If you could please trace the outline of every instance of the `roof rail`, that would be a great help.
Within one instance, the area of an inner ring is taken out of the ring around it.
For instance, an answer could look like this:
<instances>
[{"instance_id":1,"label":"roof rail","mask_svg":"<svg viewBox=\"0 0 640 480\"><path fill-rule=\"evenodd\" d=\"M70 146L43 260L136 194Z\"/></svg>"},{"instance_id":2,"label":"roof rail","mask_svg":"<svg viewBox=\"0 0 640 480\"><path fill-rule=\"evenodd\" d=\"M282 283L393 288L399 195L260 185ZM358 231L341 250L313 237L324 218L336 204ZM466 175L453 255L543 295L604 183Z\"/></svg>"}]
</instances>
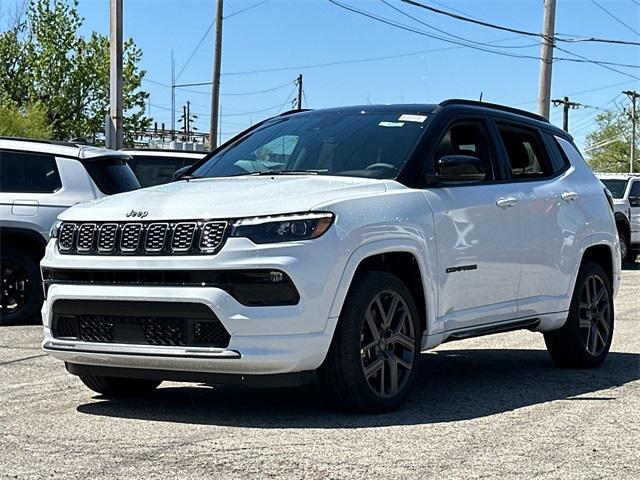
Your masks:
<instances>
[{"instance_id":1,"label":"roof rail","mask_svg":"<svg viewBox=\"0 0 640 480\"><path fill-rule=\"evenodd\" d=\"M313 109L293 109L284 112L276 116L280 117L285 116L301 112L304 112L312 110Z\"/></svg>"},{"instance_id":2,"label":"roof rail","mask_svg":"<svg viewBox=\"0 0 640 480\"><path fill-rule=\"evenodd\" d=\"M78 147L78 145L71 142L54 140L42 139L28 138L20 137L4 136L0 136L0 140L5 140L26 142L46 144L64 146L74 147Z\"/></svg>"},{"instance_id":3,"label":"roof rail","mask_svg":"<svg viewBox=\"0 0 640 480\"><path fill-rule=\"evenodd\" d=\"M498 110L518 115L526 116L533 119L547 123L550 122L542 116L535 113L503 105L472 100L460 99L449 99L440 103L439 106L462 105L473 106Z\"/></svg>"}]
</instances>

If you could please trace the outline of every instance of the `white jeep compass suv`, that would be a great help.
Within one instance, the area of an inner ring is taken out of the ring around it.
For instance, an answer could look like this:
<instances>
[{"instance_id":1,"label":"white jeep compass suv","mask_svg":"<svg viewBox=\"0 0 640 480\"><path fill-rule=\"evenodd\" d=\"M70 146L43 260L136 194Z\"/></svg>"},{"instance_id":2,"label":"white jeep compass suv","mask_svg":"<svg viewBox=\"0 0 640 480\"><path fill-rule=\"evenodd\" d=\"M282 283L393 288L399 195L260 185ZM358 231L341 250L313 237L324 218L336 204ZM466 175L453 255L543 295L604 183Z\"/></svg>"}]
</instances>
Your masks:
<instances>
[{"instance_id":1,"label":"white jeep compass suv","mask_svg":"<svg viewBox=\"0 0 640 480\"><path fill-rule=\"evenodd\" d=\"M176 182L106 198L74 207L61 214L41 265L47 298L43 308L44 350L60 360L90 388L107 396L140 394L152 391L164 380L257 385L296 385L319 376L339 404L358 411L384 411L397 406L407 395L415 376L419 353L448 341L519 329L543 332L552 359L562 367L594 368L605 359L611 344L614 322L613 299L619 286L620 262L619 244L610 200L572 142L571 137L537 115L491 104L451 99L438 105L362 106L290 113L266 120L230 140L194 166Z\"/></svg>"}]
</instances>

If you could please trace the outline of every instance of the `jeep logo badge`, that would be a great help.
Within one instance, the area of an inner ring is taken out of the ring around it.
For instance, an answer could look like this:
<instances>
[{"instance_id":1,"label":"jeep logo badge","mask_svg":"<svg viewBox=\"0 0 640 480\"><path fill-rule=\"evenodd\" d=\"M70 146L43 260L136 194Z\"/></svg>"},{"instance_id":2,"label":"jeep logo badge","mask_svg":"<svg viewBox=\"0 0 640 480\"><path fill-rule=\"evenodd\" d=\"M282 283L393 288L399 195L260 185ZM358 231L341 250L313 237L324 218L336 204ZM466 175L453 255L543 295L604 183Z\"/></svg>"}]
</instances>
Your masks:
<instances>
[{"instance_id":1,"label":"jeep logo badge","mask_svg":"<svg viewBox=\"0 0 640 480\"><path fill-rule=\"evenodd\" d=\"M130 212L126 214L126 217L130 217L145 218L147 215L148 217L148 211L139 211L131 210Z\"/></svg>"}]
</instances>

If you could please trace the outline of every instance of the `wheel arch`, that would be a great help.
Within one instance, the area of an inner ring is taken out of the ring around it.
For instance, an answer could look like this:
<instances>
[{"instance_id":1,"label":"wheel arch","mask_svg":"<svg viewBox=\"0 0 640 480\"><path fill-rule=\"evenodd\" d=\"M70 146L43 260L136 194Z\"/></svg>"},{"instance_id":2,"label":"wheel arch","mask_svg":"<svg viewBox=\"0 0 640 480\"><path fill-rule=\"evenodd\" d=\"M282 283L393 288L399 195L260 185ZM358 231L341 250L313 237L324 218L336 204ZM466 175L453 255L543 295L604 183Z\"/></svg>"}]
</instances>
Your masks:
<instances>
[{"instance_id":1,"label":"wheel arch","mask_svg":"<svg viewBox=\"0 0 640 480\"><path fill-rule=\"evenodd\" d=\"M0 231L0 245L4 247L9 246L13 247L32 255L38 259L38 262L44 255L46 246L46 242L42 235L32 230L12 227L7 228L3 227Z\"/></svg>"},{"instance_id":2,"label":"wheel arch","mask_svg":"<svg viewBox=\"0 0 640 480\"><path fill-rule=\"evenodd\" d=\"M434 277L435 265L422 245L409 243L406 238L401 241L390 239L361 246L353 252L348 261L331 308L330 317L337 319L341 312L350 288L359 273L363 271L387 271L399 277L405 284L412 294L419 312L422 334L431 333L437 328L434 324L436 302L434 285L432 281Z\"/></svg>"},{"instance_id":3,"label":"wheel arch","mask_svg":"<svg viewBox=\"0 0 640 480\"><path fill-rule=\"evenodd\" d=\"M619 212L615 212L615 217L616 227L619 232L624 232L627 236L627 238L630 242L631 236L631 227L629 219L623 214Z\"/></svg>"}]
</instances>

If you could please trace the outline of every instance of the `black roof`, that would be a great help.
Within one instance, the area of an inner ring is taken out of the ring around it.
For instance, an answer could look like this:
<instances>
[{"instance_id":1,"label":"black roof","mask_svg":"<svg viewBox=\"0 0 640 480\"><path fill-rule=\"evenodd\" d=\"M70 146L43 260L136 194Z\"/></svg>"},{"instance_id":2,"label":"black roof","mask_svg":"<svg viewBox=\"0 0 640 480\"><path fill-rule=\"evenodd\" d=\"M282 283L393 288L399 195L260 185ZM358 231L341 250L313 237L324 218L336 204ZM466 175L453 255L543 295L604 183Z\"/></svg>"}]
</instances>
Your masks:
<instances>
[{"instance_id":1,"label":"black roof","mask_svg":"<svg viewBox=\"0 0 640 480\"><path fill-rule=\"evenodd\" d=\"M436 114L440 111L445 109L454 108L471 109L480 113L494 113L498 112L507 116L519 117L518 120L525 120L530 123L570 138L569 134L552 124L542 116L532 112L503 105L472 100L460 99L447 99L438 104L401 104L367 105L345 106L314 110L294 110L283 113L279 116L292 115L304 115L306 111L312 114L316 112L356 112L360 111L371 112L397 112L401 111L406 113L425 114Z\"/></svg>"}]
</instances>

